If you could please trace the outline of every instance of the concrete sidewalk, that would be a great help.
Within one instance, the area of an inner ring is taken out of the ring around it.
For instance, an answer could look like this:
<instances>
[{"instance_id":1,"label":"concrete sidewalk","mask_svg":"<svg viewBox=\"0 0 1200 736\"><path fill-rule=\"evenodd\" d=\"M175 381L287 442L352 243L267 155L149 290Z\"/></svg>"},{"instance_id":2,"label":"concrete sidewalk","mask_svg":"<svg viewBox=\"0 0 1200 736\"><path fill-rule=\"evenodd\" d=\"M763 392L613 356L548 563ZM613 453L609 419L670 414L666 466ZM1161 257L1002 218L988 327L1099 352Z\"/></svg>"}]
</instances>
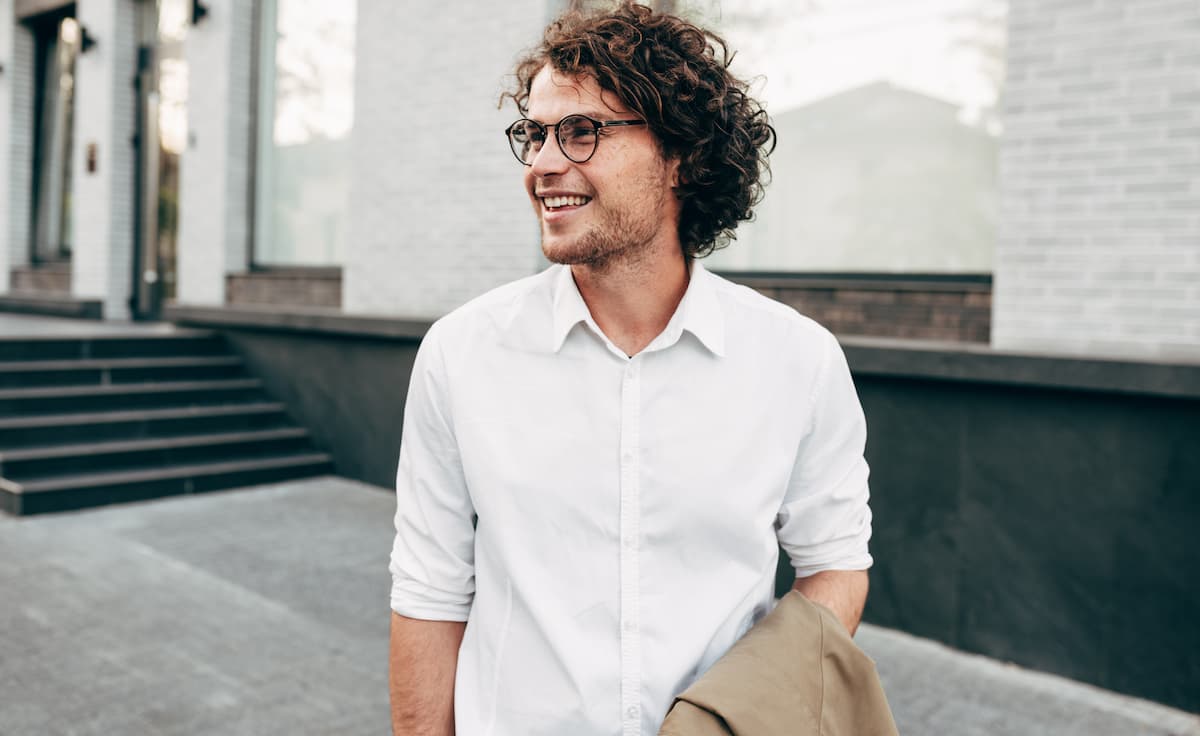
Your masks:
<instances>
[{"instance_id":1,"label":"concrete sidewalk","mask_svg":"<svg viewBox=\"0 0 1200 736\"><path fill-rule=\"evenodd\" d=\"M389 732L386 687L388 557L393 497L385 491L334 476L298 482L51 516L0 519L0 734L7 736L103 735L224 736L383 734ZM900 633L864 625L857 640L876 660L903 735L1053 735L1057 736L1200 735L1200 717L962 653Z\"/></svg>"}]
</instances>

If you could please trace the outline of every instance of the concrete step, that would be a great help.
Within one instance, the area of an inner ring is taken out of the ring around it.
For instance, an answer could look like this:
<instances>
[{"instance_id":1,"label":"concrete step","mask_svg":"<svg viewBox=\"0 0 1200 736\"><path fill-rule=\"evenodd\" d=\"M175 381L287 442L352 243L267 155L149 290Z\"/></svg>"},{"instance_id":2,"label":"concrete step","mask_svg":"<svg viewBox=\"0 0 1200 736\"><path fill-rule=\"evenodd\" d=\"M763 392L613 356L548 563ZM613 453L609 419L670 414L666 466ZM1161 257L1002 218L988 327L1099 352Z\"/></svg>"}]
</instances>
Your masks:
<instances>
[{"instance_id":1,"label":"concrete step","mask_svg":"<svg viewBox=\"0 0 1200 736\"><path fill-rule=\"evenodd\" d=\"M250 378L206 381L176 381L145 384L95 386L62 386L6 389L0 390L0 417L61 413L68 411L97 411L142 408L165 408L169 407L243 403L262 399L262 380Z\"/></svg>"},{"instance_id":2,"label":"concrete step","mask_svg":"<svg viewBox=\"0 0 1200 736\"><path fill-rule=\"evenodd\" d=\"M197 330L178 333L117 334L66 336L60 334L0 336L0 361L36 361L154 357L203 356L229 355L228 348L220 336L208 331Z\"/></svg>"},{"instance_id":3,"label":"concrete step","mask_svg":"<svg viewBox=\"0 0 1200 736\"><path fill-rule=\"evenodd\" d=\"M210 432L231 432L279 427L288 423L285 406L280 402L261 401L232 405L224 405L127 410L9 417L0 418L0 447L5 449L152 437L167 437Z\"/></svg>"},{"instance_id":4,"label":"concrete step","mask_svg":"<svg viewBox=\"0 0 1200 736\"><path fill-rule=\"evenodd\" d=\"M233 461L198 463L159 468L73 475L23 482L0 478L0 509L12 514L23 515L52 512L245 486L311 476L332 472L332 459L327 453L305 452L287 455Z\"/></svg>"},{"instance_id":5,"label":"concrete step","mask_svg":"<svg viewBox=\"0 0 1200 736\"><path fill-rule=\"evenodd\" d=\"M174 381L233 378L245 375L243 361L237 356L187 356L186 357L13 361L0 362L0 389L25 387L83 385L100 385L157 381Z\"/></svg>"},{"instance_id":6,"label":"concrete step","mask_svg":"<svg viewBox=\"0 0 1200 736\"><path fill-rule=\"evenodd\" d=\"M166 467L172 465L189 465L200 462L280 455L312 450L308 432L299 426L252 431L203 434L27 448L0 452L0 477L19 482L64 475Z\"/></svg>"},{"instance_id":7,"label":"concrete step","mask_svg":"<svg viewBox=\"0 0 1200 736\"><path fill-rule=\"evenodd\" d=\"M29 291L13 291L0 296L0 311L36 315L93 320L102 320L103 305L100 300L74 298L66 293L60 293Z\"/></svg>"}]
</instances>

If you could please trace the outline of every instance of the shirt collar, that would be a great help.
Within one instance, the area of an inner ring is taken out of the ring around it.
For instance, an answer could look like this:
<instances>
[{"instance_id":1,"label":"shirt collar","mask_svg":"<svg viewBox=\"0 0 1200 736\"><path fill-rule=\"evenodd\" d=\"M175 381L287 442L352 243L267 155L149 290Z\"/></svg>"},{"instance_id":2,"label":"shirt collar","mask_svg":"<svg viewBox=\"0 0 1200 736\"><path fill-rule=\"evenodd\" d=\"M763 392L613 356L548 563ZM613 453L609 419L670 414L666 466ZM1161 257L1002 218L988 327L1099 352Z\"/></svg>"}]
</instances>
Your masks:
<instances>
[{"instance_id":1,"label":"shirt collar","mask_svg":"<svg viewBox=\"0 0 1200 736\"><path fill-rule=\"evenodd\" d=\"M552 351L558 353L572 328L581 322L587 324L592 323L591 315L577 288L569 266L559 264L557 277L553 281L552 311Z\"/></svg>"},{"instance_id":2,"label":"shirt collar","mask_svg":"<svg viewBox=\"0 0 1200 736\"><path fill-rule=\"evenodd\" d=\"M710 352L719 357L725 356L725 321L716 287L717 278L705 269L699 261L692 261L691 274L688 288L671 322L678 320L678 330L692 333ZM669 323L665 333L673 344L679 337L672 334L673 325Z\"/></svg>"},{"instance_id":3,"label":"shirt collar","mask_svg":"<svg viewBox=\"0 0 1200 736\"><path fill-rule=\"evenodd\" d=\"M714 282L715 278L698 261L693 261L687 290L663 332L648 345L647 350L661 349L674 344L684 331L691 332L714 356L723 357L725 348L725 322ZM558 352L572 329L582 321L598 334L602 333L595 323L575 283L569 266L561 265L553 284L552 309L552 352Z\"/></svg>"}]
</instances>

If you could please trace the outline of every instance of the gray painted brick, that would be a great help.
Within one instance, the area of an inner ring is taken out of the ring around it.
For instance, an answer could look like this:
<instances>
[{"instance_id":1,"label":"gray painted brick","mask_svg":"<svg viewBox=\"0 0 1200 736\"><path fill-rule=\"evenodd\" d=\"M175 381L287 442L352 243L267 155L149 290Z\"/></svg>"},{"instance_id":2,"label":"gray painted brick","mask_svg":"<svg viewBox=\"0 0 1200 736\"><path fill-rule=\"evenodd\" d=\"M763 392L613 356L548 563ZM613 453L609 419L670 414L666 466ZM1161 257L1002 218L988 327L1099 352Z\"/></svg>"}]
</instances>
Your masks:
<instances>
[{"instance_id":1,"label":"gray painted brick","mask_svg":"<svg viewBox=\"0 0 1200 736\"><path fill-rule=\"evenodd\" d=\"M178 302L188 304L219 305L225 302L226 274L245 272L249 262L250 221L250 181L253 122L251 118L253 26L256 3L237 0L212 0L204 23L189 27L184 50L190 71L188 112L189 144L180 157L180 203L178 270Z\"/></svg>"},{"instance_id":2,"label":"gray painted brick","mask_svg":"<svg viewBox=\"0 0 1200 736\"><path fill-rule=\"evenodd\" d=\"M102 299L105 317L116 319L128 318L128 300L131 295L135 152L131 140L135 130L135 91L132 84L136 66L136 0L81 0L77 4L77 17L97 38L106 40L76 62L76 89L73 140L72 211L73 244L72 259L72 294L77 297ZM90 174L84 171L84 152L88 144L97 145L97 170Z\"/></svg>"},{"instance_id":3,"label":"gray painted brick","mask_svg":"<svg viewBox=\"0 0 1200 736\"><path fill-rule=\"evenodd\" d=\"M497 100L518 50L537 41L546 16L545 0L521 0L490 7L485 15L467 3L444 4L437 13L413 13L406 3L362 3L359 7L357 46L355 130L352 151L351 235L344 277L344 309L356 313L437 317L493 286L530 274L538 267L536 229L521 183L521 169L507 148L500 131L518 115L511 105L498 111ZM411 137L397 134L414 108L439 120L436 135ZM396 54L394 28L406 27L409 43L404 54ZM474 156L455 156L456 148L476 151ZM461 47L472 48L469 64L459 52Z\"/></svg>"},{"instance_id":4,"label":"gray painted brick","mask_svg":"<svg viewBox=\"0 0 1200 736\"><path fill-rule=\"evenodd\" d=\"M1008 55L1011 77L1029 81L1007 85L1004 111L1005 133L1001 143L1001 234L997 244L992 343L1009 349L1046 349L1153 356L1166 355L1200 357L1200 341L1181 312L1163 311L1166 306L1197 307L1198 288L1165 288L1180 282L1162 280L1167 273L1180 280L1200 273L1200 134L1193 122L1200 117L1200 58L1200 3L1157 0L1066 2L1012 1L1008 34L1016 47L1030 50ZM1043 261L1027 257L1029 243L1051 252ZM1082 319L1067 321L1054 318L1075 309Z\"/></svg>"},{"instance_id":5,"label":"gray painted brick","mask_svg":"<svg viewBox=\"0 0 1200 736\"><path fill-rule=\"evenodd\" d=\"M0 0L0 59L6 63L5 73L0 76L0 173L4 181L0 183L0 235L5 236L6 242L0 244L0 292L7 292L9 284L8 272L11 268L28 262L30 243L32 161L33 157L34 37L27 27L14 22L13 0Z\"/></svg>"}]
</instances>

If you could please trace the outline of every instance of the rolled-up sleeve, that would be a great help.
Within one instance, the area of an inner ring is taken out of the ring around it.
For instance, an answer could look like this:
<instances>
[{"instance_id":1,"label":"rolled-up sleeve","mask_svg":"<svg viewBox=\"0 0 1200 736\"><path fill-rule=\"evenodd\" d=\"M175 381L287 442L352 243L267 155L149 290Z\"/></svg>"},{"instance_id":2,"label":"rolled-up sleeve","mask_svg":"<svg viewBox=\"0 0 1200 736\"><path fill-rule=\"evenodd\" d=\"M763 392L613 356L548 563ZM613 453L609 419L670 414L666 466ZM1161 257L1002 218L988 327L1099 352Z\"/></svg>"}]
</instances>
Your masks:
<instances>
[{"instance_id":1,"label":"rolled-up sleeve","mask_svg":"<svg viewBox=\"0 0 1200 736\"><path fill-rule=\"evenodd\" d=\"M843 352L833 336L825 331L822 341L819 366L808 401L808 426L799 444L790 482L777 518L777 533L780 544L788 554L798 577L806 577L825 570L859 570L869 568L873 562L868 550L872 517L868 502L868 468L865 458L866 422Z\"/></svg>"},{"instance_id":2,"label":"rolled-up sleeve","mask_svg":"<svg viewBox=\"0 0 1200 736\"><path fill-rule=\"evenodd\" d=\"M407 617L430 620L466 621L474 595L474 510L465 481L453 427L439 325L435 323L422 342L415 361L405 407L396 488L395 536L389 566L392 578L391 609Z\"/></svg>"}]
</instances>

